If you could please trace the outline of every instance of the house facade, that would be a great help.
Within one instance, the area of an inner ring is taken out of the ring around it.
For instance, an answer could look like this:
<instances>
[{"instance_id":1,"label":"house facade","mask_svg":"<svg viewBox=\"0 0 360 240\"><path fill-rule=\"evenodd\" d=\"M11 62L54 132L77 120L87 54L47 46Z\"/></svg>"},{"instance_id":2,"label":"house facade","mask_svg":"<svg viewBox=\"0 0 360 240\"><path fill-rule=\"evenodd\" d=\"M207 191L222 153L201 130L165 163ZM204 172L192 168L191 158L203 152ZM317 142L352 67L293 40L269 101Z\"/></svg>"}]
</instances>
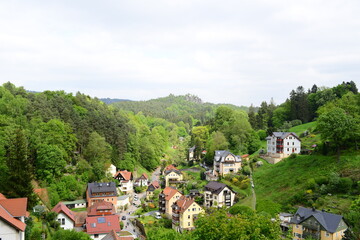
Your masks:
<instances>
[{"instance_id":1,"label":"house facade","mask_svg":"<svg viewBox=\"0 0 360 240\"><path fill-rule=\"evenodd\" d=\"M235 196L235 192L226 185L222 183L214 181L210 181L204 188L204 206L207 207L222 207L224 206L229 207L233 205L234 204Z\"/></svg>"},{"instance_id":2,"label":"house facade","mask_svg":"<svg viewBox=\"0 0 360 240\"><path fill-rule=\"evenodd\" d=\"M128 194L133 192L133 177L132 173L126 170L122 170L124 171L118 171L114 176L115 179L119 180L119 184L120 190L126 194Z\"/></svg>"},{"instance_id":3,"label":"house facade","mask_svg":"<svg viewBox=\"0 0 360 240\"><path fill-rule=\"evenodd\" d=\"M117 204L117 191L115 182L108 182L102 183L95 182L91 183L88 183L86 194L86 198L88 205L89 206L90 206L97 202L102 201L111 202L115 207Z\"/></svg>"},{"instance_id":4,"label":"house facade","mask_svg":"<svg viewBox=\"0 0 360 240\"><path fill-rule=\"evenodd\" d=\"M165 183L165 185L166 187L171 186L176 186L177 184L182 183L183 179L183 175L180 170L179 170L172 165L170 165L166 167L163 172Z\"/></svg>"},{"instance_id":5,"label":"house facade","mask_svg":"<svg viewBox=\"0 0 360 240\"><path fill-rule=\"evenodd\" d=\"M60 202L50 211L58 213L57 218L56 218L60 225L60 229L61 228L65 230L72 230L75 226L75 216L73 212L68 208L67 209L66 205Z\"/></svg>"},{"instance_id":6,"label":"house facade","mask_svg":"<svg viewBox=\"0 0 360 240\"><path fill-rule=\"evenodd\" d=\"M29 212L26 211L27 207L27 198L23 198L7 199L4 195L0 193L0 239L13 240L25 240L25 230L26 226L25 222L25 218L29 216Z\"/></svg>"},{"instance_id":7,"label":"house facade","mask_svg":"<svg viewBox=\"0 0 360 240\"><path fill-rule=\"evenodd\" d=\"M242 164L241 166L242 161L240 156L235 155L228 151L222 150L216 150L215 153L213 166L214 170L213 171L213 175L218 176L223 176L227 174L237 173L241 168Z\"/></svg>"},{"instance_id":8,"label":"house facade","mask_svg":"<svg viewBox=\"0 0 360 240\"><path fill-rule=\"evenodd\" d=\"M158 181L154 181L150 183L146 191L146 199L149 200L154 196L154 191L158 189L160 189L160 185Z\"/></svg>"},{"instance_id":9,"label":"house facade","mask_svg":"<svg viewBox=\"0 0 360 240\"><path fill-rule=\"evenodd\" d=\"M300 240L305 239L311 237L314 239L327 240L341 240L344 235L344 233L348 227L344 221L343 216L313 209L306 208L300 207L294 215L290 222L292 234L294 240Z\"/></svg>"},{"instance_id":10,"label":"house facade","mask_svg":"<svg viewBox=\"0 0 360 240\"><path fill-rule=\"evenodd\" d=\"M195 228L194 221L198 218L199 214L204 213L204 210L195 202L193 198L188 197L184 196L181 196L172 206L172 228L177 231L179 232L183 232L185 230L191 230Z\"/></svg>"},{"instance_id":11,"label":"house facade","mask_svg":"<svg viewBox=\"0 0 360 240\"><path fill-rule=\"evenodd\" d=\"M196 148L194 145L193 147L189 148L188 153L188 161L192 161L196 160L195 157L195 148Z\"/></svg>"},{"instance_id":12,"label":"house facade","mask_svg":"<svg viewBox=\"0 0 360 240\"><path fill-rule=\"evenodd\" d=\"M182 195L178 190L173 187L166 187L159 195L159 212L166 215L169 218L173 217L172 216L172 204L178 200Z\"/></svg>"},{"instance_id":13,"label":"house facade","mask_svg":"<svg viewBox=\"0 0 360 240\"><path fill-rule=\"evenodd\" d=\"M271 135L266 138L267 142L267 154L269 157L278 158L283 158L287 157L293 153L299 154L301 151L301 141L300 139L295 133L291 132L273 132Z\"/></svg>"},{"instance_id":14,"label":"house facade","mask_svg":"<svg viewBox=\"0 0 360 240\"><path fill-rule=\"evenodd\" d=\"M134 186L143 187L148 186L148 181L149 179L146 173L143 173L140 177L135 180L134 185Z\"/></svg>"}]
</instances>

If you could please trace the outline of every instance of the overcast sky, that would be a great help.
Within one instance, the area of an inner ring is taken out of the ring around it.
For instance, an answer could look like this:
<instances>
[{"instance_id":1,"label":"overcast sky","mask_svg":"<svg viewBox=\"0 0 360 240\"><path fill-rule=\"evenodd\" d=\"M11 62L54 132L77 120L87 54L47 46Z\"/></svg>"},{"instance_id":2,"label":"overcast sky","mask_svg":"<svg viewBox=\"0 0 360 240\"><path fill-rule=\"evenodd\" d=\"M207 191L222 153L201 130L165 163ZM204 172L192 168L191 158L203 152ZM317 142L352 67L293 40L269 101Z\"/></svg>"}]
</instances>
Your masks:
<instances>
[{"instance_id":1,"label":"overcast sky","mask_svg":"<svg viewBox=\"0 0 360 240\"><path fill-rule=\"evenodd\" d=\"M230 103L238 105L258 105L264 100L269 101L272 97L278 105L288 97L290 91L300 85L307 89L314 84L331 87L345 81L353 80L359 86L360 67L360 0L246 0L215 1L211 0L119 0L109 1L105 0L23 1L0 1L0 83L8 81L34 91L52 90L79 91L91 96L143 100L166 96L172 93L176 95L189 93L197 95L205 101L216 103Z\"/></svg>"}]
</instances>

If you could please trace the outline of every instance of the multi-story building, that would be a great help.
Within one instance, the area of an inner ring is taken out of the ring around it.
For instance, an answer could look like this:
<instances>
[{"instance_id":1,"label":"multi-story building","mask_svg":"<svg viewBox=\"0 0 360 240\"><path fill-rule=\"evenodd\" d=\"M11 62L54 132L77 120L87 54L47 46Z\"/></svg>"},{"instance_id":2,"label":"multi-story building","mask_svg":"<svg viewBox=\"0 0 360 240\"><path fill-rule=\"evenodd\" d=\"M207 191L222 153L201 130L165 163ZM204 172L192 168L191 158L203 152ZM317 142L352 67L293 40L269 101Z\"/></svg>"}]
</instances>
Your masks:
<instances>
[{"instance_id":1,"label":"multi-story building","mask_svg":"<svg viewBox=\"0 0 360 240\"><path fill-rule=\"evenodd\" d=\"M183 174L177 168L172 165L168 165L164 170L163 173L165 181L165 186L175 186L178 184L183 182Z\"/></svg>"},{"instance_id":2,"label":"multi-story building","mask_svg":"<svg viewBox=\"0 0 360 240\"><path fill-rule=\"evenodd\" d=\"M213 174L216 176L222 176L227 174L236 173L241 169L241 165L242 161L240 156L235 155L228 151L222 150L216 150L215 153L214 160L214 164L213 162L214 167Z\"/></svg>"},{"instance_id":3,"label":"multi-story building","mask_svg":"<svg viewBox=\"0 0 360 240\"><path fill-rule=\"evenodd\" d=\"M301 207L299 208L292 218L290 223L292 231L292 236L294 240L300 240L310 238L314 239L327 240L341 240L344 235L344 233L348 227L341 215L333 214L318 210Z\"/></svg>"},{"instance_id":4,"label":"multi-story building","mask_svg":"<svg viewBox=\"0 0 360 240\"><path fill-rule=\"evenodd\" d=\"M143 187L148 186L148 183L149 179L146 173L143 173L141 176L134 181L134 186Z\"/></svg>"},{"instance_id":5,"label":"multi-story building","mask_svg":"<svg viewBox=\"0 0 360 240\"><path fill-rule=\"evenodd\" d=\"M172 187L166 187L159 195L159 212L165 214L169 218L171 218L172 214L172 204L179 199L182 195L176 188Z\"/></svg>"},{"instance_id":6,"label":"multi-story building","mask_svg":"<svg viewBox=\"0 0 360 240\"><path fill-rule=\"evenodd\" d=\"M109 182L101 183L96 182L92 183L88 183L86 194L86 198L88 206L92 206L93 204L97 202L102 201L111 202L115 207L117 204L117 191L115 182Z\"/></svg>"},{"instance_id":7,"label":"multi-story building","mask_svg":"<svg viewBox=\"0 0 360 240\"><path fill-rule=\"evenodd\" d=\"M25 230L26 226L25 222L25 218L29 216L29 212L26 211L27 207L27 198L21 198L7 199L4 195L0 193L0 239L19 240L25 240Z\"/></svg>"},{"instance_id":8,"label":"multi-story building","mask_svg":"<svg viewBox=\"0 0 360 240\"><path fill-rule=\"evenodd\" d=\"M111 232L113 231L117 234L118 232L119 234L121 230L119 222L119 215L106 215L102 216L90 216L86 218L86 233L93 239L102 239Z\"/></svg>"},{"instance_id":9,"label":"multi-story building","mask_svg":"<svg viewBox=\"0 0 360 240\"><path fill-rule=\"evenodd\" d=\"M207 207L222 207L224 206L229 207L233 205L234 203L235 197L235 193L231 188L224 184L219 182L214 181L210 181L204 188L204 206Z\"/></svg>"},{"instance_id":10,"label":"multi-story building","mask_svg":"<svg viewBox=\"0 0 360 240\"><path fill-rule=\"evenodd\" d=\"M120 190L126 194L128 194L132 192L133 190L133 177L132 173L126 170L122 170L124 171L118 171L114 176L115 179L119 180L119 184Z\"/></svg>"},{"instance_id":11,"label":"multi-story building","mask_svg":"<svg viewBox=\"0 0 360 240\"><path fill-rule=\"evenodd\" d=\"M191 230L195 228L194 222L198 217L199 214L204 213L204 211L192 198L184 196L181 196L172 206L172 226L174 230L181 232L185 230Z\"/></svg>"},{"instance_id":12,"label":"multi-story building","mask_svg":"<svg viewBox=\"0 0 360 240\"><path fill-rule=\"evenodd\" d=\"M283 158L287 157L293 153L295 153L299 154L301 151L301 141L297 135L295 133L291 132L273 132L272 135L271 135L266 138L267 142L267 154L269 157L278 158Z\"/></svg>"}]
</instances>

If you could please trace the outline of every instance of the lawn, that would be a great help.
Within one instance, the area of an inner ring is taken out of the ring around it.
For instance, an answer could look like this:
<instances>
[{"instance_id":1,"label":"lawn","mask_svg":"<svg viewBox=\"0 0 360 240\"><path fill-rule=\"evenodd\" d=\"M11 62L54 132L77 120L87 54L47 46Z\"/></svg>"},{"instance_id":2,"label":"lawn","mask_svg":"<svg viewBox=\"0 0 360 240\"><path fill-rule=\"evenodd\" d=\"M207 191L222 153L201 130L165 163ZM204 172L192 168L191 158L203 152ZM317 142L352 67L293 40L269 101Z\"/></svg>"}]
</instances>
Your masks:
<instances>
[{"instance_id":1,"label":"lawn","mask_svg":"<svg viewBox=\"0 0 360 240\"><path fill-rule=\"evenodd\" d=\"M71 211L76 212L88 211L87 210L87 208L72 208Z\"/></svg>"},{"instance_id":2,"label":"lawn","mask_svg":"<svg viewBox=\"0 0 360 240\"><path fill-rule=\"evenodd\" d=\"M312 129L312 132L316 126L316 121L312 122L311 122L303 124L293 127L289 129L289 132L293 132L297 134L299 137L300 135L300 134L304 132L310 128Z\"/></svg>"},{"instance_id":3,"label":"lawn","mask_svg":"<svg viewBox=\"0 0 360 240\"><path fill-rule=\"evenodd\" d=\"M336 156L308 155L300 155L293 159L286 159L274 165L269 164L264 161L264 165L256 169L255 170L253 175L255 184L255 189L258 201L262 202L267 201L281 204L283 206L288 203L289 199L299 192L304 193L307 189L307 183L308 179L323 176L328 176L332 172L337 172L349 177L358 178L359 173L355 170L360 168L360 158L359 153L355 153L347 154L345 152L338 164ZM351 200L346 198L338 199L338 196L330 196L325 199L323 206L327 208L330 207L332 199L346 208Z\"/></svg>"}]
</instances>

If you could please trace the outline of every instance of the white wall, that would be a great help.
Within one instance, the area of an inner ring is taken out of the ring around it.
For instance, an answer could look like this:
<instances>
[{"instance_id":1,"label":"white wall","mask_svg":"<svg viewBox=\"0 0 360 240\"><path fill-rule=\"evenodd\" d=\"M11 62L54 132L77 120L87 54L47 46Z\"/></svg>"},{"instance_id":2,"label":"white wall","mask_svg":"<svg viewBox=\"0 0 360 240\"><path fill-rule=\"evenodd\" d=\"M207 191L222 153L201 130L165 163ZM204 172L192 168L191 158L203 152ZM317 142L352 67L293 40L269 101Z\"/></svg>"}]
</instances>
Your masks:
<instances>
[{"instance_id":1,"label":"white wall","mask_svg":"<svg viewBox=\"0 0 360 240\"><path fill-rule=\"evenodd\" d=\"M96 235L90 235L91 238L96 240L100 240L106 236L108 234L98 234L98 237L97 238L93 237Z\"/></svg>"},{"instance_id":2,"label":"white wall","mask_svg":"<svg viewBox=\"0 0 360 240\"><path fill-rule=\"evenodd\" d=\"M57 217L57 220L60 222L60 226L62 229L69 230L67 229L72 230L74 227L74 222L66 215L61 212L60 212ZM58 220L63 218L64 218L65 218L65 223L66 224L62 225L62 220Z\"/></svg>"},{"instance_id":3,"label":"white wall","mask_svg":"<svg viewBox=\"0 0 360 240\"><path fill-rule=\"evenodd\" d=\"M21 232L17 230L11 226L7 224L7 223L0 219L0 238L3 240L24 240L22 239L21 238Z\"/></svg>"}]
</instances>

